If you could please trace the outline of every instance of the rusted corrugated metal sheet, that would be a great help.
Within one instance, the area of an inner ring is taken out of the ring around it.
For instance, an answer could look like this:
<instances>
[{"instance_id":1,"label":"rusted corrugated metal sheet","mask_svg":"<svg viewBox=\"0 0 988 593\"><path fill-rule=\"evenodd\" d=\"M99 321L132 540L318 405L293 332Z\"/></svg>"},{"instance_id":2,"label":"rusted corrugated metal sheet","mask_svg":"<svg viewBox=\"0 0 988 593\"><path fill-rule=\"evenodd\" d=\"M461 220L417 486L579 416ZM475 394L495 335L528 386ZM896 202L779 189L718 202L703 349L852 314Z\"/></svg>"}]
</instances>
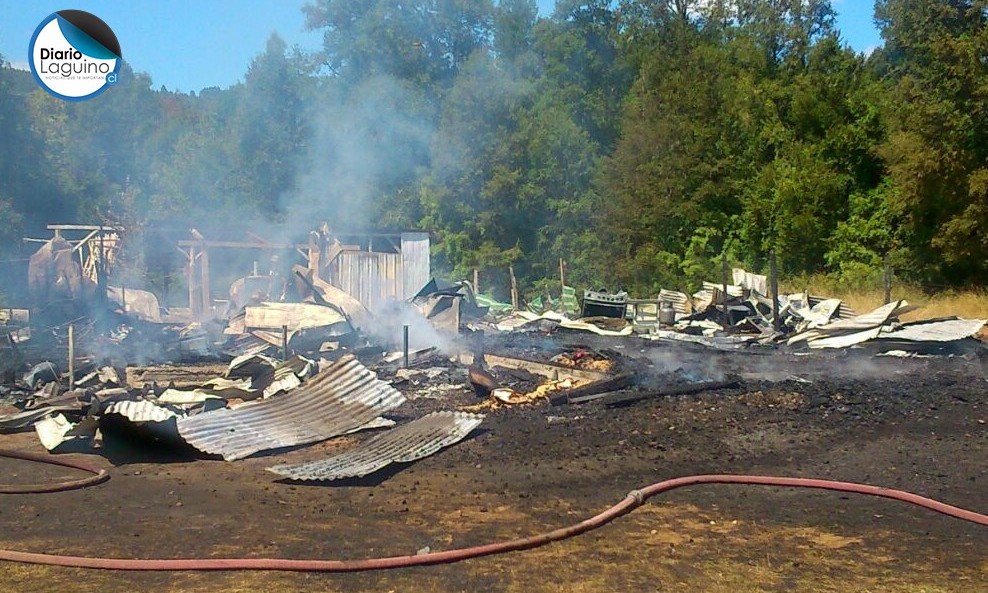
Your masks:
<instances>
[{"instance_id":1,"label":"rusted corrugated metal sheet","mask_svg":"<svg viewBox=\"0 0 988 593\"><path fill-rule=\"evenodd\" d=\"M420 232L407 232L401 234L401 260L403 299L409 299L415 296L431 279L430 255L430 239L428 233Z\"/></svg>"},{"instance_id":2,"label":"rusted corrugated metal sheet","mask_svg":"<svg viewBox=\"0 0 988 593\"><path fill-rule=\"evenodd\" d=\"M378 310L386 301L401 300L403 293L401 271L401 255L393 253L351 252L343 252L337 260L332 283L351 295L372 311Z\"/></svg>"},{"instance_id":3,"label":"rusted corrugated metal sheet","mask_svg":"<svg viewBox=\"0 0 988 593\"><path fill-rule=\"evenodd\" d=\"M236 460L260 451L304 444L332 438L358 428L406 401L402 395L351 356L341 359L298 388L288 394L245 404L235 409L225 409L180 419L178 425L180 435L196 449L208 453L221 455L227 460Z\"/></svg>"},{"instance_id":4,"label":"rusted corrugated metal sheet","mask_svg":"<svg viewBox=\"0 0 988 593\"><path fill-rule=\"evenodd\" d=\"M177 414L168 409L145 400L124 400L113 403L104 410L105 415L115 414L120 415L135 423L150 422L164 422L177 417Z\"/></svg>"},{"instance_id":5,"label":"rusted corrugated metal sheet","mask_svg":"<svg viewBox=\"0 0 988 593\"><path fill-rule=\"evenodd\" d=\"M435 412L419 419L377 436L354 448L343 453L323 460L297 465L281 465L267 468L272 472L294 480L316 480L325 481L364 476L377 471L392 463L407 463L433 454L445 447L460 441L483 421L482 415L459 412Z\"/></svg>"}]
</instances>

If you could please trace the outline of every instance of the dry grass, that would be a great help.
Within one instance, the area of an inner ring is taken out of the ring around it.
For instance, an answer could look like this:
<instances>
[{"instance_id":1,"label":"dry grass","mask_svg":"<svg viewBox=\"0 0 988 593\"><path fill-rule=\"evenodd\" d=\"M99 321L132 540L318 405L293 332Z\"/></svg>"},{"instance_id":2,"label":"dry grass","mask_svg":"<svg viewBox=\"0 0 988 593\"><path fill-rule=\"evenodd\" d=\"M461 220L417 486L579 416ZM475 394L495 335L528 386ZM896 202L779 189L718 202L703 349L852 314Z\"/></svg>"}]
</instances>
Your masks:
<instances>
[{"instance_id":1,"label":"dry grass","mask_svg":"<svg viewBox=\"0 0 988 593\"><path fill-rule=\"evenodd\" d=\"M903 299L922 308L902 316L905 321L953 316L972 319L988 319L988 291L945 291L933 294L927 294L918 286L899 283L893 286L892 299ZM797 292L807 289L812 294L840 299L861 314L884 304L884 291L880 288L867 289L845 286L825 276L811 276L788 282L780 282L780 291Z\"/></svg>"},{"instance_id":2,"label":"dry grass","mask_svg":"<svg viewBox=\"0 0 988 593\"><path fill-rule=\"evenodd\" d=\"M650 504L597 532L532 550L445 566L352 575L309 575L278 572L144 573L80 570L0 563L0 591L72 591L100 593L139 590L222 593L312 591L332 593L342 591L411 593L494 590L521 593L643 591L729 593L772 593L783 591L834 593L861 591L899 593L965 591L983 591L977 584L988 565L950 566L935 549L921 559L908 553L925 545L925 541L882 529L848 527L843 530L758 523L683 503ZM491 513L501 517L515 534L532 528L527 508L504 506ZM441 528L456 537L476 519L451 517ZM354 550L354 557L373 551ZM94 542L94 553L99 553L99 542Z\"/></svg>"}]
</instances>

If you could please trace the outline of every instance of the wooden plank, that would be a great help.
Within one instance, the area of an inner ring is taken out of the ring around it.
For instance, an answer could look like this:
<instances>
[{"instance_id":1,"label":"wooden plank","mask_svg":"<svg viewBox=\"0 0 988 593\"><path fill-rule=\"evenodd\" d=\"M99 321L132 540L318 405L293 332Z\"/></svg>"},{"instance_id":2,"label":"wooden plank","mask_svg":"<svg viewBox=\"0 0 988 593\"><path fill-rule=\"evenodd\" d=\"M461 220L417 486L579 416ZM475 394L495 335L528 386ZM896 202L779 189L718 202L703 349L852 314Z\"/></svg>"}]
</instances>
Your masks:
<instances>
[{"instance_id":1,"label":"wooden plank","mask_svg":"<svg viewBox=\"0 0 988 593\"><path fill-rule=\"evenodd\" d=\"M124 227L113 225L92 225L70 224L49 224L45 227L49 230L70 230L93 231L107 230L118 231L125 231Z\"/></svg>"},{"instance_id":2,"label":"wooden plank","mask_svg":"<svg viewBox=\"0 0 988 593\"><path fill-rule=\"evenodd\" d=\"M21 240L26 243L47 243L51 241L51 239L44 239L25 237ZM81 241L75 240L67 240L68 243L74 245L81 243Z\"/></svg>"},{"instance_id":3,"label":"wooden plank","mask_svg":"<svg viewBox=\"0 0 988 593\"><path fill-rule=\"evenodd\" d=\"M81 240L79 242L74 248L73 246L73 251L77 250L81 250L85 243L86 243L101 231L96 230L91 232L85 237Z\"/></svg>"},{"instance_id":4,"label":"wooden plank","mask_svg":"<svg viewBox=\"0 0 988 593\"><path fill-rule=\"evenodd\" d=\"M569 390L567 392L551 398L551 403L558 404L565 402L572 404L580 404L606 397L614 392L625 388L631 385L634 381L635 375L631 373L625 373L608 379L604 379L584 386Z\"/></svg>"}]
</instances>

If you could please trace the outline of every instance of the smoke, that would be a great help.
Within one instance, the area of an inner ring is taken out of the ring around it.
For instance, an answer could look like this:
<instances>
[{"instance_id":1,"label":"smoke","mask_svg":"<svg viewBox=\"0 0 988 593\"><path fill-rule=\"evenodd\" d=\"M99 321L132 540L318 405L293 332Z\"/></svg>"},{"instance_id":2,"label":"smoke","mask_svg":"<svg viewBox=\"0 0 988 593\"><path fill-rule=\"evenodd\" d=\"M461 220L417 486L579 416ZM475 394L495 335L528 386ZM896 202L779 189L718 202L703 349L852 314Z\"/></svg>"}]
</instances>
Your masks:
<instances>
[{"instance_id":1,"label":"smoke","mask_svg":"<svg viewBox=\"0 0 988 593\"><path fill-rule=\"evenodd\" d=\"M318 221L326 221L333 230L359 230L373 227L381 216L380 207L385 194L398 191L415 179L416 173L429 164L429 148L434 129L428 116L428 106L423 94L409 83L385 76L368 78L348 91L337 90L317 105L313 136L306 155L300 161L295 191L284 196L283 210L288 212L290 233L297 235L313 229Z\"/></svg>"},{"instance_id":2,"label":"smoke","mask_svg":"<svg viewBox=\"0 0 988 593\"><path fill-rule=\"evenodd\" d=\"M656 371L650 375L659 375L674 374L690 382L721 381L725 379L729 373L729 369L722 363L724 357L705 352L700 352L683 347L657 349L653 348L645 350L645 356Z\"/></svg>"},{"instance_id":3,"label":"smoke","mask_svg":"<svg viewBox=\"0 0 988 593\"><path fill-rule=\"evenodd\" d=\"M406 302L391 301L379 311L375 313L374 323L362 330L369 334L373 342L393 350L400 350L403 346L404 326L408 325L409 349L416 350L433 347L444 354L452 356L464 350L458 335L435 327L425 318L415 306Z\"/></svg>"},{"instance_id":4,"label":"smoke","mask_svg":"<svg viewBox=\"0 0 988 593\"><path fill-rule=\"evenodd\" d=\"M643 354L654 367L656 375L673 374L690 381L722 381L734 376L746 380L776 382L799 380L814 382L838 377L844 380L873 380L877 378L889 378L915 371L917 365L904 365L901 360L874 358L870 351L842 351L838 353L830 351L809 351L797 352L773 350L754 351L714 352L708 349L698 350L677 345L667 348L650 348Z\"/></svg>"}]
</instances>

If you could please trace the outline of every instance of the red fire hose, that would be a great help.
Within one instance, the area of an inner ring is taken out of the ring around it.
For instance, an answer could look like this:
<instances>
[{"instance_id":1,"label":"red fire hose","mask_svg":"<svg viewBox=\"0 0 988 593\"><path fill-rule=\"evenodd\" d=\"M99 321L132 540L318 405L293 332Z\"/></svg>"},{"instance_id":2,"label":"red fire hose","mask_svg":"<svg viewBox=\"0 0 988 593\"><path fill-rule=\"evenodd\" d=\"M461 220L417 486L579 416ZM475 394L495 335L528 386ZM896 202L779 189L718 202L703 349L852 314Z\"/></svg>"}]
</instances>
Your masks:
<instances>
[{"instance_id":1,"label":"red fire hose","mask_svg":"<svg viewBox=\"0 0 988 593\"><path fill-rule=\"evenodd\" d=\"M0 449L0 457L12 458L82 470L94 475L85 478L49 484L21 485L0 485L0 494L48 493L72 490L86 487L101 483L109 479L109 474L104 470L92 467L80 462L75 462L37 454Z\"/></svg>"},{"instance_id":2,"label":"red fire hose","mask_svg":"<svg viewBox=\"0 0 988 593\"><path fill-rule=\"evenodd\" d=\"M417 555L355 560L314 560L229 558L225 559L128 559L71 556L0 550L0 560L56 566L117 570L161 571L252 570L273 570L307 572L353 572L450 563L478 557L534 548L579 535L598 528L636 509L653 496L681 487L702 484L738 484L821 489L883 497L905 502L983 526L988 526L988 516L907 492L854 483L814 479L735 475L697 475L666 480L629 493L622 501L597 515L579 523L530 537L473 547ZM47 486L1 488L0 493L49 492L78 488L104 481L109 477L104 471L81 464L30 454L0 450L0 456L53 464L92 472L94 476L80 480Z\"/></svg>"}]
</instances>

